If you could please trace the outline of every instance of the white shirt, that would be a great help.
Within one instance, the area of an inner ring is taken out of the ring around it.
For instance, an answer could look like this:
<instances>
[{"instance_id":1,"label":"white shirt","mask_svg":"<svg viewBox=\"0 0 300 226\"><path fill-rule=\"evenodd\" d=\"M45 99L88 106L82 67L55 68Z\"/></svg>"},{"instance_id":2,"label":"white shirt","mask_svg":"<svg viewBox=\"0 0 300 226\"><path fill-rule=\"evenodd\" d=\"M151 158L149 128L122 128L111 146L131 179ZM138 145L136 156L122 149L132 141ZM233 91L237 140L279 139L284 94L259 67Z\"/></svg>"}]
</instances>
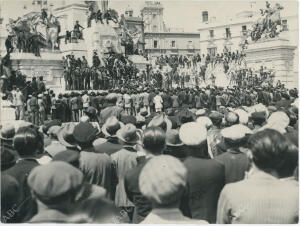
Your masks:
<instances>
[{"instance_id":1,"label":"white shirt","mask_svg":"<svg viewBox=\"0 0 300 226\"><path fill-rule=\"evenodd\" d=\"M82 98L83 103L83 107L89 107L89 105L90 99L88 95L83 95Z\"/></svg>"},{"instance_id":2,"label":"white shirt","mask_svg":"<svg viewBox=\"0 0 300 226\"><path fill-rule=\"evenodd\" d=\"M155 108L162 108L162 105L163 101L160 95L156 95L153 100L154 104L155 104Z\"/></svg>"}]
</instances>

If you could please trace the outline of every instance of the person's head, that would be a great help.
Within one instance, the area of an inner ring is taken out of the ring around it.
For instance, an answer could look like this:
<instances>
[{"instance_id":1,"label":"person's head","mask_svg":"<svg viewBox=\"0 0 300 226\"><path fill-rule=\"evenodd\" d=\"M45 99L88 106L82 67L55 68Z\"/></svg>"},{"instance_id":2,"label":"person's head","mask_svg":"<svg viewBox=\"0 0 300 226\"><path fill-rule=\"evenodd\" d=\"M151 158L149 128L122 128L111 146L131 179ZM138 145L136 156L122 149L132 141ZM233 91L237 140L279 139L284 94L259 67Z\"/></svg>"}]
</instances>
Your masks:
<instances>
[{"instance_id":1,"label":"person's head","mask_svg":"<svg viewBox=\"0 0 300 226\"><path fill-rule=\"evenodd\" d=\"M96 136L98 132L97 130L91 123L87 122L80 122L79 124L75 126L73 133L73 136L76 142L80 147L82 149L88 148L91 147L93 142L96 138Z\"/></svg>"},{"instance_id":2,"label":"person's head","mask_svg":"<svg viewBox=\"0 0 300 226\"><path fill-rule=\"evenodd\" d=\"M149 128L145 129L143 139L143 147L146 151L147 152L154 155L160 155L165 148L166 144L165 138L166 140L166 138L164 130L159 127L147 127Z\"/></svg>"},{"instance_id":3,"label":"person's head","mask_svg":"<svg viewBox=\"0 0 300 226\"><path fill-rule=\"evenodd\" d=\"M179 160L174 157L167 155L160 155L152 158L144 167L141 172L139 179L139 187L141 192L146 198L152 202L154 208L178 208L181 198L186 186L187 175L187 171L184 165Z\"/></svg>"},{"instance_id":4,"label":"person's head","mask_svg":"<svg viewBox=\"0 0 300 226\"><path fill-rule=\"evenodd\" d=\"M218 127L219 128L221 127L223 116L222 114L216 111L214 111L209 114L209 118L210 118L214 126Z\"/></svg>"},{"instance_id":5,"label":"person's head","mask_svg":"<svg viewBox=\"0 0 300 226\"><path fill-rule=\"evenodd\" d=\"M266 119L266 117L265 112L253 112L251 115L251 117L253 125L256 125L261 126L265 123Z\"/></svg>"},{"instance_id":6,"label":"person's head","mask_svg":"<svg viewBox=\"0 0 300 226\"><path fill-rule=\"evenodd\" d=\"M249 149L251 150L253 162L257 168L263 171L271 174L278 177L286 177L292 175L298 163L298 152L296 146L291 143L286 137L277 131L272 129L265 129L254 134L250 137L248 141Z\"/></svg>"},{"instance_id":7,"label":"person's head","mask_svg":"<svg viewBox=\"0 0 300 226\"><path fill-rule=\"evenodd\" d=\"M59 161L53 161L48 164L35 167L30 173L27 180L28 185L32 192L33 197L37 200L38 206L47 206L48 208L60 210L64 212L68 212L72 210L73 207L76 200L76 197L82 189L84 184L83 182L84 178L82 172L69 164L65 162Z\"/></svg>"},{"instance_id":8,"label":"person's head","mask_svg":"<svg viewBox=\"0 0 300 226\"><path fill-rule=\"evenodd\" d=\"M36 155L36 154L39 150L41 146L41 140L40 135L39 135L37 130L27 127L23 127L25 128L20 128L14 137L13 142L14 149L16 150L21 157L27 157L27 156L31 157Z\"/></svg>"},{"instance_id":9,"label":"person's head","mask_svg":"<svg viewBox=\"0 0 300 226\"><path fill-rule=\"evenodd\" d=\"M239 117L237 113L231 111L229 112L225 115L226 126L231 126L239 123Z\"/></svg>"}]
</instances>

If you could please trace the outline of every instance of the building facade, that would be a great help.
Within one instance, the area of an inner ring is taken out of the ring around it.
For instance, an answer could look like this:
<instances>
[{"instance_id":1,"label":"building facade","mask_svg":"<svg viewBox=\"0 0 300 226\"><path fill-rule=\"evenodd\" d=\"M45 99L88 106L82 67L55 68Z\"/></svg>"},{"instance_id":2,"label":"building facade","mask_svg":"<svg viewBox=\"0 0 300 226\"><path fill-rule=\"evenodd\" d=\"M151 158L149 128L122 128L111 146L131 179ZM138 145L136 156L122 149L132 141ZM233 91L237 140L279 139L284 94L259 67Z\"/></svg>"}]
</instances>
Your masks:
<instances>
[{"instance_id":1,"label":"building facade","mask_svg":"<svg viewBox=\"0 0 300 226\"><path fill-rule=\"evenodd\" d=\"M144 22L145 34L145 50L148 55L153 56L158 56L162 54L171 55L194 55L199 53L199 33L184 32L184 30L180 28L172 28L174 29L167 28L164 22L163 12L164 8L160 2L153 2L147 1L144 6L141 10L141 14L143 18Z\"/></svg>"},{"instance_id":2,"label":"building facade","mask_svg":"<svg viewBox=\"0 0 300 226\"><path fill-rule=\"evenodd\" d=\"M200 42L199 42L201 54L209 54L213 55L218 53L222 53L224 50L233 51L240 51L246 39L251 42L251 38L247 36L249 36L249 30L251 30L253 23L258 19L259 15L259 8L264 5L257 6L258 5L249 4L249 8L239 12L232 17L227 20L218 20L214 15L210 16L208 11L202 11L202 20L200 25L200 29L198 29L200 36ZM281 12L281 19L282 24L281 27L282 31L279 37L289 40L291 45L298 46L298 26L297 3L295 3L296 11L292 11L285 8L285 2L279 2L284 8ZM298 48L295 50L294 65L298 65ZM295 4L290 2L286 4ZM288 6L291 8L291 5Z\"/></svg>"},{"instance_id":3,"label":"building facade","mask_svg":"<svg viewBox=\"0 0 300 226\"><path fill-rule=\"evenodd\" d=\"M224 19L218 20L218 18L206 11L202 11L202 19L199 31L200 37L200 50L201 54L207 54L214 55L219 54L225 51L241 51L246 39L250 45L254 43L249 36L252 25L260 18L260 8L265 8L264 2L258 4L251 2L248 9L246 8L225 20ZM289 68L289 75L285 77L289 77L289 87L292 83L296 86L298 83L298 13L298 2L282 2L281 0L280 5L284 8L281 12L281 22L279 38L285 40L288 46L287 48L291 48L295 49L290 55L291 62L284 62L292 67L289 66L283 65L284 67ZM278 66L276 61L267 59L265 60L256 60L255 69L257 69L261 66L265 66L276 71ZM281 55L284 55L285 48L283 45L282 48ZM270 54L268 58L273 59ZM271 3L272 5L276 3Z\"/></svg>"}]
</instances>

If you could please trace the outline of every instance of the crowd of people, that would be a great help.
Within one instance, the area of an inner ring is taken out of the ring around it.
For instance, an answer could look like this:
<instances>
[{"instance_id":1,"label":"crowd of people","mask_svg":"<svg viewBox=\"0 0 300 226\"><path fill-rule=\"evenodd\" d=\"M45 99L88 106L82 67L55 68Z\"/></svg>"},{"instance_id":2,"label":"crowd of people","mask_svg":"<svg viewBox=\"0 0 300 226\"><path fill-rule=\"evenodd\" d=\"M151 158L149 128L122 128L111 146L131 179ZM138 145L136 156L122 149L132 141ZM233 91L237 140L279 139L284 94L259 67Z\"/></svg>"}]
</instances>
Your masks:
<instances>
[{"instance_id":1,"label":"crowd of people","mask_svg":"<svg viewBox=\"0 0 300 226\"><path fill-rule=\"evenodd\" d=\"M1 98L8 103L10 98L18 120L4 123L0 131L1 147L1 222L6 223L138 223L186 223L190 224L217 223L270 223L274 224L297 223L299 210L298 181L298 89L286 89L283 85L273 86L254 86L225 88L213 86L190 88L178 88L162 89L149 84L137 86L132 84L100 91L69 91L56 96L53 91L39 84L26 100L23 93L16 87L10 97L6 95Z\"/></svg>"},{"instance_id":2,"label":"crowd of people","mask_svg":"<svg viewBox=\"0 0 300 226\"><path fill-rule=\"evenodd\" d=\"M109 56L101 61L96 51L94 51L93 55L93 59L92 66L89 66L86 58L82 55L82 59L78 58L76 59L73 53L63 58L64 75L65 85L66 90L87 90L92 89L96 90L101 89L108 89L117 85L119 85L125 82L125 80L132 79L136 79L137 69L133 64L128 58L128 57L121 54L110 53Z\"/></svg>"}]
</instances>

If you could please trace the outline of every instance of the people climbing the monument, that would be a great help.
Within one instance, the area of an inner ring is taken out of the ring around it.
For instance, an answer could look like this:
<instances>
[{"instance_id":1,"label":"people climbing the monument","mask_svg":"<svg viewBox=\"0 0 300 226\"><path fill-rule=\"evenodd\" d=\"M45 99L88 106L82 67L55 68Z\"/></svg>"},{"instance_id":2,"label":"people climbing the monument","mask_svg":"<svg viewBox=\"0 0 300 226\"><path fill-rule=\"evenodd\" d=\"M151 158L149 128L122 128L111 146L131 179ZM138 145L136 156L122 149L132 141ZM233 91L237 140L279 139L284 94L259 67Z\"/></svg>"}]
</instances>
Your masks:
<instances>
[{"instance_id":1,"label":"people climbing the monument","mask_svg":"<svg viewBox=\"0 0 300 226\"><path fill-rule=\"evenodd\" d=\"M83 27L79 24L79 21L76 21L76 22L73 29L74 35L77 39L83 39L83 37L82 30L85 28Z\"/></svg>"}]
</instances>

